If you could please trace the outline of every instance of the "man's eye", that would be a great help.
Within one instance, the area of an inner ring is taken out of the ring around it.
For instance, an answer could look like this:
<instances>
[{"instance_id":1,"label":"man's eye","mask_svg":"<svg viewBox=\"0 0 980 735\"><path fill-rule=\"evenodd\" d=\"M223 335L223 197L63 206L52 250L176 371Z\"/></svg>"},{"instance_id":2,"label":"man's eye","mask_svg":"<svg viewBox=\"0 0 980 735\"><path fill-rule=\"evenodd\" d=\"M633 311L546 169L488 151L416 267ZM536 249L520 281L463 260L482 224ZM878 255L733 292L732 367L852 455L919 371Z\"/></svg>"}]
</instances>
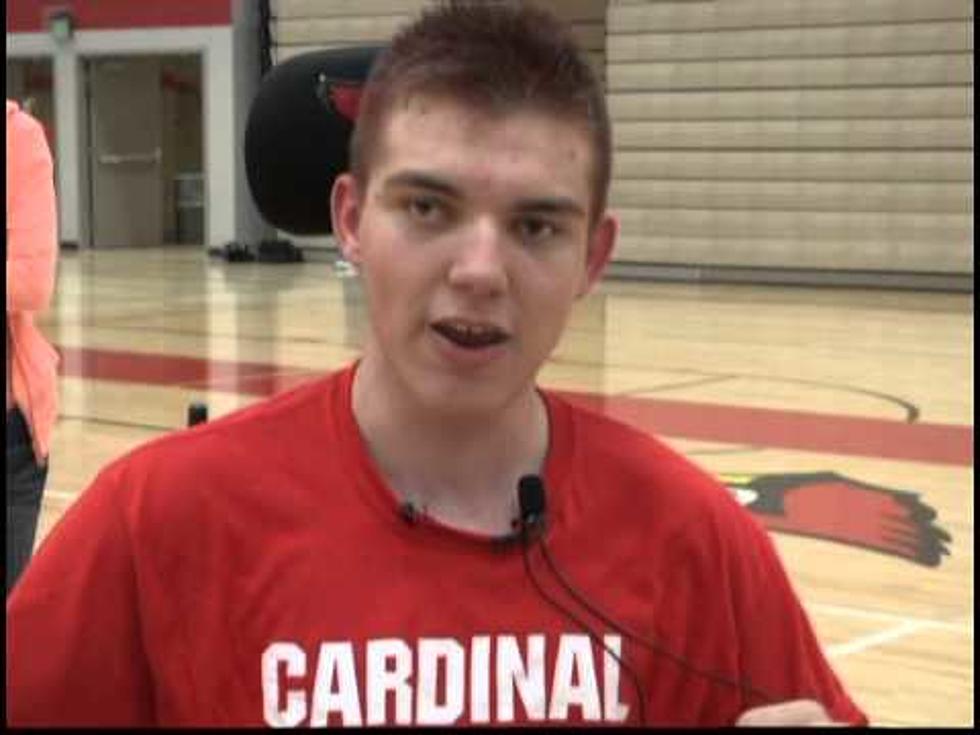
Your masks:
<instances>
[{"instance_id":1,"label":"man's eye","mask_svg":"<svg viewBox=\"0 0 980 735\"><path fill-rule=\"evenodd\" d=\"M416 219L425 222L433 222L444 214L444 209L440 203L435 200L427 198L416 197L409 199L406 203L407 211Z\"/></svg>"},{"instance_id":2,"label":"man's eye","mask_svg":"<svg viewBox=\"0 0 980 735\"><path fill-rule=\"evenodd\" d=\"M535 217L528 217L519 219L516 226L518 234L523 241L540 241L556 236L559 231L557 226L549 220Z\"/></svg>"}]
</instances>

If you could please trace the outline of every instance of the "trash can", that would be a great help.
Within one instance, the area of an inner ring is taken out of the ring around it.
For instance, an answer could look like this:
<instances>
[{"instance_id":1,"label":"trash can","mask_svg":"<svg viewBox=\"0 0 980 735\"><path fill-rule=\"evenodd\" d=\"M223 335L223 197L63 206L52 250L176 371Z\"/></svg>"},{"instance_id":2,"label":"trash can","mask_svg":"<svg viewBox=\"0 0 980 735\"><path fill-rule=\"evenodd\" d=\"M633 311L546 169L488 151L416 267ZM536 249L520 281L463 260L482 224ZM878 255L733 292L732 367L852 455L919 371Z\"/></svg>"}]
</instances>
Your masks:
<instances>
[{"instance_id":1,"label":"trash can","mask_svg":"<svg viewBox=\"0 0 980 735\"><path fill-rule=\"evenodd\" d=\"M176 235L178 243L204 244L204 197L203 174L199 172L178 173L174 178L176 213Z\"/></svg>"}]
</instances>

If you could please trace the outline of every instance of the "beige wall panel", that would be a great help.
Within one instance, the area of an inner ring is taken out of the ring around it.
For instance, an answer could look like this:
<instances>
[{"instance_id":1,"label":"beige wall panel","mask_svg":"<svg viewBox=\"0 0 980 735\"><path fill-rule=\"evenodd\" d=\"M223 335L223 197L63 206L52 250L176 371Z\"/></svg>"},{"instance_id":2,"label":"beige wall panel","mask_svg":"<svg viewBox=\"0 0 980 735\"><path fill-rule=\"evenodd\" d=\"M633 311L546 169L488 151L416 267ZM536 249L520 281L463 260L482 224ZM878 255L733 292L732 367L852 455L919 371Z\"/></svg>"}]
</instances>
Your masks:
<instances>
[{"instance_id":1,"label":"beige wall panel","mask_svg":"<svg viewBox=\"0 0 980 735\"><path fill-rule=\"evenodd\" d=\"M271 0L270 7L272 16L278 18L315 18L353 16L412 14L421 8L431 3L432 0Z\"/></svg>"},{"instance_id":2,"label":"beige wall panel","mask_svg":"<svg viewBox=\"0 0 980 735\"><path fill-rule=\"evenodd\" d=\"M973 121L969 119L930 119L914 120L891 119L887 120L793 120L620 122L614 128L614 142L617 149L743 148L772 149L924 148L958 148L968 152L973 146Z\"/></svg>"},{"instance_id":3,"label":"beige wall panel","mask_svg":"<svg viewBox=\"0 0 980 735\"><path fill-rule=\"evenodd\" d=\"M723 265L765 268L797 268L906 271L911 272L970 273L974 270L972 247L964 243L951 247L946 243L909 243L893 240L849 239L815 242L794 238L760 240L756 238L680 238L650 235L646 236L625 236L616 244L614 260L647 263Z\"/></svg>"},{"instance_id":4,"label":"beige wall panel","mask_svg":"<svg viewBox=\"0 0 980 735\"><path fill-rule=\"evenodd\" d=\"M907 151L800 152L792 151L733 152L693 151L625 151L617 153L614 162L614 174L617 178L636 179L650 178L665 179L736 179L793 181L803 179L817 181L905 181L973 182L973 156L958 152Z\"/></svg>"},{"instance_id":5,"label":"beige wall panel","mask_svg":"<svg viewBox=\"0 0 980 735\"><path fill-rule=\"evenodd\" d=\"M887 57L851 57L808 59L784 59L719 62L711 61L610 64L607 75L610 91L650 90L805 87L904 86L973 84L972 54Z\"/></svg>"},{"instance_id":6,"label":"beige wall panel","mask_svg":"<svg viewBox=\"0 0 980 735\"><path fill-rule=\"evenodd\" d=\"M609 0L532 0L533 3L550 11L569 21L601 21L605 25L606 8Z\"/></svg>"},{"instance_id":7,"label":"beige wall panel","mask_svg":"<svg viewBox=\"0 0 980 735\"><path fill-rule=\"evenodd\" d=\"M431 4L434 0L406 0L402 2L364 2L345 2L341 0L307 0L289 4L288 12L273 14L272 26L275 40L281 44L312 44L324 39L354 42L367 38L389 37L397 27L410 20L423 8ZM564 2L559 7L562 16L571 21L574 36L585 49L602 51L605 46L605 28L604 9L599 5L590 12L584 11L596 3L590 0L588 4L581 2L567 7L568 11L579 10L571 14L564 12Z\"/></svg>"},{"instance_id":8,"label":"beige wall panel","mask_svg":"<svg viewBox=\"0 0 980 735\"><path fill-rule=\"evenodd\" d=\"M872 89L743 90L688 92L622 92L609 94L610 114L615 121L673 119L701 120L720 119L895 118L973 117L973 87L929 88L908 88Z\"/></svg>"},{"instance_id":9,"label":"beige wall panel","mask_svg":"<svg viewBox=\"0 0 980 735\"><path fill-rule=\"evenodd\" d=\"M898 269L911 270L933 270L938 272L972 274L975 267L973 238L967 241L952 242L940 241L916 242L900 240L889 243L891 247L890 255Z\"/></svg>"},{"instance_id":10,"label":"beige wall panel","mask_svg":"<svg viewBox=\"0 0 980 735\"><path fill-rule=\"evenodd\" d=\"M585 50L597 50L601 51L605 48L606 38L604 23L597 21L598 22L580 23L576 23L572 25L572 32L573 36L579 45Z\"/></svg>"},{"instance_id":11,"label":"beige wall panel","mask_svg":"<svg viewBox=\"0 0 980 735\"><path fill-rule=\"evenodd\" d=\"M732 238L793 239L819 241L843 239L896 240L894 241L963 243L972 241L973 223L970 215L843 212L810 212L662 209L618 209L624 236L655 235L686 238Z\"/></svg>"},{"instance_id":12,"label":"beige wall panel","mask_svg":"<svg viewBox=\"0 0 980 735\"><path fill-rule=\"evenodd\" d=\"M647 208L716 209L824 211L905 212L971 214L973 210L973 191L970 183L872 183L866 182L844 183L803 181L787 182L741 181L621 180L613 182L610 193L610 203L613 208Z\"/></svg>"},{"instance_id":13,"label":"beige wall panel","mask_svg":"<svg viewBox=\"0 0 980 735\"><path fill-rule=\"evenodd\" d=\"M297 45L280 45L273 48L272 53L274 63L281 63L292 57L308 52L336 48L341 48L369 44L385 44L388 40L389 36L379 36L375 38L364 38L356 40L341 41L334 39L327 39L322 42ZM605 68L604 57L599 53L586 53L586 57L598 74L602 81Z\"/></svg>"},{"instance_id":14,"label":"beige wall panel","mask_svg":"<svg viewBox=\"0 0 980 735\"><path fill-rule=\"evenodd\" d=\"M273 49L273 60L275 64L282 63L291 58L308 52L362 45L366 43L383 43L384 39L379 39L374 42L368 42L362 41L346 43L340 42L327 42L308 45L286 46L279 46Z\"/></svg>"},{"instance_id":15,"label":"beige wall panel","mask_svg":"<svg viewBox=\"0 0 980 735\"><path fill-rule=\"evenodd\" d=\"M319 0L307 15L303 15L304 4L289 8L291 13L272 19L272 33L276 46L304 46L306 50L367 43L384 43L401 27L412 20L421 8L431 3L427 0L418 0L408 3L370 5L361 10L350 4L344 4L343 13L336 8L337 0ZM594 12L587 16L580 12L580 20L572 24L572 33L604 77L605 24L603 15ZM298 52L290 52L277 55L277 60L284 60ZM579 11L585 7L585 3L578 3Z\"/></svg>"},{"instance_id":16,"label":"beige wall panel","mask_svg":"<svg viewBox=\"0 0 980 735\"><path fill-rule=\"evenodd\" d=\"M306 18L275 21L272 26L272 35L276 44L283 45L305 44L310 45L325 42L339 42L349 43L387 41L396 30L411 19L411 15L388 15L373 17L358 17L327 19Z\"/></svg>"},{"instance_id":17,"label":"beige wall panel","mask_svg":"<svg viewBox=\"0 0 980 735\"><path fill-rule=\"evenodd\" d=\"M973 50L973 28L968 21L805 28L731 30L693 33L614 34L608 38L608 55L611 62L745 58L836 56L949 52Z\"/></svg>"},{"instance_id":18,"label":"beige wall panel","mask_svg":"<svg viewBox=\"0 0 980 735\"><path fill-rule=\"evenodd\" d=\"M616 153L612 202L621 213L625 230L616 259L655 262L953 272L972 272L973 11L970 0L738 0L634 2L607 0L535 0L573 21L573 30L610 89ZM273 5L278 60L315 48L384 42L430 0L280 0Z\"/></svg>"},{"instance_id":19,"label":"beige wall panel","mask_svg":"<svg viewBox=\"0 0 980 735\"><path fill-rule=\"evenodd\" d=\"M645 262L770 267L972 272L973 3L968 0L750 0L630 2L611 0L607 46L607 80L616 151L611 202L621 216L624 241L613 258Z\"/></svg>"},{"instance_id":20,"label":"beige wall panel","mask_svg":"<svg viewBox=\"0 0 980 735\"><path fill-rule=\"evenodd\" d=\"M681 0L626 5L612 0L608 18L610 33L662 32L730 28L793 27L800 25L846 25L860 23L873 23L973 19L973 0L727 0L700 2Z\"/></svg>"},{"instance_id":21,"label":"beige wall panel","mask_svg":"<svg viewBox=\"0 0 980 735\"><path fill-rule=\"evenodd\" d=\"M308 52L335 48L339 48L362 45L366 43L384 44L389 39L385 37L372 40L344 41L325 41L321 43L297 45L281 45L273 49L273 57L274 63L281 63L292 57ZM605 68L604 56L600 53L586 53L587 60L599 74L602 80Z\"/></svg>"},{"instance_id":22,"label":"beige wall panel","mask_svg":"<svg viewBox=\"0 0 980 735\"><path fill-rule=\"evenodd\" d=\"M303 18L411 14L432 3L436 0L272 0L271 4L272 16L280 18ZM550 10L573 22L586 21L605 21L607 0L532 0L537 4Z\"/></svg>"}]
</instances>

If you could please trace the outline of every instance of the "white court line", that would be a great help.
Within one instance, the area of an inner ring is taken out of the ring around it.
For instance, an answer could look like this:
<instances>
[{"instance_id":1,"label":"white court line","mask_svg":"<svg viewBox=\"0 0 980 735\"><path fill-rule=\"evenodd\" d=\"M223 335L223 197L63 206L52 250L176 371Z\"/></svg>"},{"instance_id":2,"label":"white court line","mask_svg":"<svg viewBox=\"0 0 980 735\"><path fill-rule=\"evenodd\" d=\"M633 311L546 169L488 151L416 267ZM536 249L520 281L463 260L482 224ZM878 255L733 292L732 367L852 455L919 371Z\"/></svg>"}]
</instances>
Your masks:
<instances>
[{"instance_id":1,"label":"white court line","mask_svg":"<svg viewBox=\"0 0 980 735\"><path fill-rule=\"evenodd\" d=\"M932 627L929 623L921 621L907 621L889 629L857 638L845 643L828 646L825 651L831 658L839 658L864 651L907 636L925 628Z\"/></svg>"},{"instance_id":2,"label":"white court line","mask_svg":"<svg viewBox=\"0 0 980 735\"><path fill-rule=\"evenodd\" d=\"M972 634L972 625L968 624L968 619L952 622L869 610L838 605L804 602L804 607L808 611L839 615L849 617L891 622L901 625L902 624L913 623L922 627L928 627Z\"/></svg>"},{"instance_id":3,"label":"white court line","mask_svg":"<svg viewBox=\"0 0 980 735\"><path fill-rule=\"evenodd\" d=\"M50 490L45 490L43 494L43 498L50 498L56 500L69 501L73 501L80 497L81 492L70 492Z\"/></svg>"}]
</instances>

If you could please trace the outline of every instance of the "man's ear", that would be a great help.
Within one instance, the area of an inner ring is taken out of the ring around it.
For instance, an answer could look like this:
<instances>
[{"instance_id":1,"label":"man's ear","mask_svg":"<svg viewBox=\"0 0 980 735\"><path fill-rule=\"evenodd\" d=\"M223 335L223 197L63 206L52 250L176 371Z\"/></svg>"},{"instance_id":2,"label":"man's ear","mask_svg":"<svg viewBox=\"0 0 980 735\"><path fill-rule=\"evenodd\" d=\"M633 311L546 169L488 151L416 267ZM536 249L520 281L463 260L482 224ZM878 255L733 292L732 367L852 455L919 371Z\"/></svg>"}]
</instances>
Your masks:
<instances>
[{"instance_id":1,"label":"man's ear","mask_svg":"<svg viewBox=\"0 0 980 735\"><path fill-rule=\"evenodd\" d=\"M360 263L361 254L358 227L361 214L361 191L353 175L349 173L343 173L336 178L332 187L330 204L334 236L345 259L350 262L356 264Z\"/></svg>"},{"instance_id":2,"label":"man's ear","mask_svg":"<svg viewBox=\"0 0 980 735\"><path fill-rule=\"evenodd\" d=\"M601 278L603 272L611 257L619 232L620 227L618 218L613 213L606 211L593 229L588 242L586 257L586 269L577 296L581 297L587 294Z\"/></svg>"}]
</instances>

